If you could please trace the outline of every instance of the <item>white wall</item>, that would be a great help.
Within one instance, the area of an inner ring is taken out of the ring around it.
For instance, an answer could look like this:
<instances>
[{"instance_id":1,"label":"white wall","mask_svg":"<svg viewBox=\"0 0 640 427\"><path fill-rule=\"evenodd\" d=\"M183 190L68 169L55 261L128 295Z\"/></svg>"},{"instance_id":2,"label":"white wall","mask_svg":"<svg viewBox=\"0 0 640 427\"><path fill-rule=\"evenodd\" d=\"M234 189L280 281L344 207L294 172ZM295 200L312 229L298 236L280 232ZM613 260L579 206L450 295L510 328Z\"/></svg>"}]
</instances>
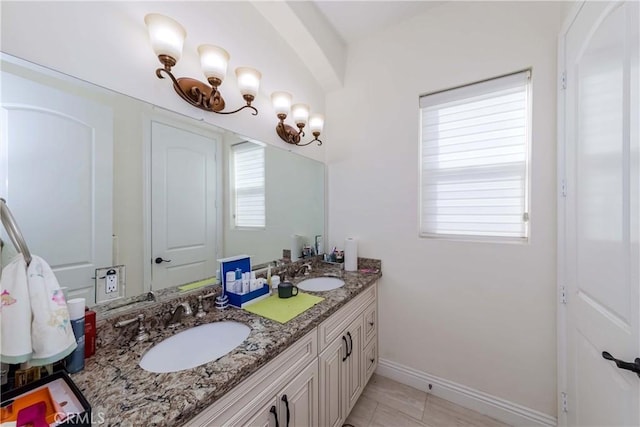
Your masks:
<instances>
[{"instance_id":1,"label":"white wall","mask_svg":"<svg viewBox=\"0 0 640 427\"><path fill-rule=\"evenodd\" d=\"M210 123L267 143L286 148L323 162L325 146L294 147L281 141L275 132L277 120L270 101L270 94L277 90L285 90L294 94L294 101L309 103L313 111L324 112L324 92L313 76L289 45L249 2L189 2L172 1L148 2L116 1L89 2L75 1L62 2L56 1L31 2L17 1L1 1L0 49L4 52L160 106ZM196 47L205 43L221 45L231 54L227 77L220 88L229 109L241 106L244 102L236 86L234 70L239 66L252 66L263 73L260 91L254 103L260 112L255 118L248 110L228 117L205 112L190 106L175 93L168 79L159 80L154 71L161 66L150 46L143 16L152 12L165 14L174 18L185 27L187 34L182 58L173 70L178 77L185 76L204 80Z\"/></svg>"},{"instance_id":2,"label":"white wall","mask_svg":"<svg viewBox=\"0 0 640 427\"><path fill-rule=\"evenodd\" d=\"M556 323L555 319L556 231L555 181L556 161L556 38L569 3L515 2L450 2L350 47L344 89L330 94L327 99L328 122L333 123L327 135L327 161L329 168L329 244L341 246L345 236L359 237L359 255L382 259L383 276L380 282L380 358L458 383L556 417ZM496 244L424 239L418 237L419 151L419 95L524 69L533 67L533 126L531 236L529 244Z\"/></svg>"}]
</instances>

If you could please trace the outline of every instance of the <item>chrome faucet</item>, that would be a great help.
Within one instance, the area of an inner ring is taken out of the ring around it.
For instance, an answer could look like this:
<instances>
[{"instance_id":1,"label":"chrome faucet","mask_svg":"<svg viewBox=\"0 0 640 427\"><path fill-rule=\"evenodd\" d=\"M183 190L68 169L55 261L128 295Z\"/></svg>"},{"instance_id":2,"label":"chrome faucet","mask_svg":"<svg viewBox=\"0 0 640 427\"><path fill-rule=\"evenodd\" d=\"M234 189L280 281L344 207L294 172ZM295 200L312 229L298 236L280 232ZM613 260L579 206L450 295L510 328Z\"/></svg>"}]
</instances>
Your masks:
<instances>
[{"instance_id":1,"label":"chrome faucet","mask_svg":"<svg viewBox=\"0 0 640 427\"><path fill-rule=\"evenodd\" d=\"M297 267L293 266L286 270L286 276L288 276L292 279L298 275L303 271L305 276L308 276L310 271L312 270L311 263L305 263Z\"/></svg>"},{"instance_id":2,"label":"chrome faucet","mask_svg":"<svg viewBox=\"0 0 640 427\"><path fill-rule=\"evenodd\" d=\"M183 302L178 304L170 314L170 316L165 325L166 327L171 328L175 328L181 324L181 320L183 316L189 316L193 315L191 307L187 302Z\"/></svg>"},{"instance_id":3,"label":"chrome faucet","mask_svg":"<svg viewBox=\"0 0 640 427\"><path fill-rule=\"evenodd\" d=\"M312 263L305 263L299 268L298 273L303 269L305 269L304 271L304 275L307 276L308 276L312 269L311 264Z\"/></svg>"}]
</instances>

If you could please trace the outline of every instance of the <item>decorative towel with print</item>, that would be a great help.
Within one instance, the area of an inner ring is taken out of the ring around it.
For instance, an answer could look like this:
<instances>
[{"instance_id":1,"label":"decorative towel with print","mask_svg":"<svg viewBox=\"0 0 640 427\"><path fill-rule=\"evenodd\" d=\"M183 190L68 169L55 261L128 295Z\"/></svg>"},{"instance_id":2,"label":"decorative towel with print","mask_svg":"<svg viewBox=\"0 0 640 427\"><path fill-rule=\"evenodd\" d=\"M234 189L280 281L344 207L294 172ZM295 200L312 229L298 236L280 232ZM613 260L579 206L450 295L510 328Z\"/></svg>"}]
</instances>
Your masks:
<instances>
[{"instance_id":1,"label":"decorative towel with print","mask_svg":"<svg viewBox=\"0 0 640 427\"><path fill-rule=\"evenodd\" d=\"M1 343L0 360L4 363L16 364L24 362L30 359L32 354L31 333L31 322L32 318L26 271L27 269L26 263L22 254L18 254L3 268L0 280L0 319Z\"/></svg>"},{"instance_id":2,"label":"decorative towel with print","mask_svg":"<svg viewBox=\"0 0 640 427\"><path fill-rule=\"evenodd\" d=\"M33 352L31 364L35 366L40 366L55 362L69 355L77 346L73 331L70 322L69 314L63 293L55 276L49 265L40 257L32 255L32 260L27 269L27 280L33 318L31 328L31 341Z\"/></svg>"}]
</instances>

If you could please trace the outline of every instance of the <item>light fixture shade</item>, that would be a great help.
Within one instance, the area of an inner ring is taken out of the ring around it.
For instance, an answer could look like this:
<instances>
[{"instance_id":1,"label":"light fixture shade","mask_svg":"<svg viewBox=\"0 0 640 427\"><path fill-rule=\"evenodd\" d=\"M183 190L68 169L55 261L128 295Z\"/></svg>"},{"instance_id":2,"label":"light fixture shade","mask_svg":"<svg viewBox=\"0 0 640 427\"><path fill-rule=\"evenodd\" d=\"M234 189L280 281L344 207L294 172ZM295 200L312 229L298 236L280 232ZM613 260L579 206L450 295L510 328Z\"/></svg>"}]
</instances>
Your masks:
<instances>
[{"instance_id":1,"label":"light fixture shade","mask_svg":"<svg viewBox=\"0 0 640 427\"><path fill-rule=\"evenodd\" d=\"M315 132L322 133L324 122L324 116L321 114L315 113L310 116L309 121L309 127L311 132L313 133Z\"/></svg>"},{"instance_id":2,"label":"light fixture shade","mask_svg":"<svg viewBox=\"0 0 640 427\"><path fill-rule=\"evenodd\" d=\"M200 45L198 48L198 52L200 56L201 66L204 73L207 78L215 78L223 81L226 76L228 63L230 58L229 52L217 46L211 45Z\"/></svg>"},{"instance_id":3,"label":"light fixture shade","mask_svg":"<svg viewBox=\"0 0 640 427\"><path fill-rule=\"evenodd\" d=\"M253 68L245 67L240 67L236 69L237 83L240 91L243 96L247 95L255 97L257 94L261 77L261 73Z\"/></svg>"},{"instance_id":4,"label":"light fixture shade","mask_svg":"<svg viewBox=\"0 0 640 427\"><path fill-rule=\"evenodd\" d=\"M176 21L166 16L158 14L149 14L145 16L145 22L147 26L152 47L157 56L164 55L170 56L177 61L181 58L184 41L186 37L186 32L182 26Z\"/></svg>"},{"instance_id":5,"label":"light fixture shade","mask_svg":"<svg viewBox=\"0 0 640 427\"><path fill-rule=\"evenodd\" d=\"M292 113L293 119L296 124L302 124L306 125L309 118L309 106L305 104L296 104L292 106Z\"/></svg>"},{"instance_id":6,"label":"light fixture shade","mask_svg":"<svg viewBox=\"0 0 640 427\"><path fill-rule=\"evenodd\" d=\"M285 115L289 115L291 107L292 99L292 95L287 92L274 92L271 96L272 103L276 113L276 115L284 114Z\"/></svg>"}]
</instances>

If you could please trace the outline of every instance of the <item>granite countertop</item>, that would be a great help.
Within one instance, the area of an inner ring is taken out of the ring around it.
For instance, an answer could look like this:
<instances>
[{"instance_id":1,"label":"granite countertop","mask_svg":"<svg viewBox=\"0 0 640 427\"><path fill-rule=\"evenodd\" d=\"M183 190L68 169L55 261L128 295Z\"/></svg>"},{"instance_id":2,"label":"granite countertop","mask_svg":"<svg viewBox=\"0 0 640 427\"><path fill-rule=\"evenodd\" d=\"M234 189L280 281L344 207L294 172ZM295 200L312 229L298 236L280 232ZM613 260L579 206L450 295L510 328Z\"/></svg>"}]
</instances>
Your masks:
<instances>
[{"instance_id":1,"label":"granite countertop","mask_svg":"<svg viewBox=\"0 0 640 427\"><path fill-rule=\"evenodd\" d=\"M331 291L314 293L326 299L285 324L276 322L234 307L219 311L205 304L208 314L199 320L192 316L183 319L183 326L175 329L165 329L159 316L148 316L147 326L151 337L146 342L136 342L132 339L136 332L135 326L122 330L113 329L112 325L123 317L108 319L98 323L98 347L95 355L85 361L85 370L71 376L91 405L94 419L104 419L107 426L132 426L149 425L168 426L181 425L205 409L315 327L354 297L373 284L381 276L379 260L360 260L358 272L340 272L346 285ZM193 326L223 320L232 320L248 325L251 329L250 335L240 346L221 358L188 370L160 374L147 372L137 365L147 350L164 339ZM295 279L294 283L331 272L332 266L315 263L311 275ZM159 308L157 313L166 313L180 298ZM214 289L219 292L217 285L207 291Z\"/></svg>"}]
</instances>

